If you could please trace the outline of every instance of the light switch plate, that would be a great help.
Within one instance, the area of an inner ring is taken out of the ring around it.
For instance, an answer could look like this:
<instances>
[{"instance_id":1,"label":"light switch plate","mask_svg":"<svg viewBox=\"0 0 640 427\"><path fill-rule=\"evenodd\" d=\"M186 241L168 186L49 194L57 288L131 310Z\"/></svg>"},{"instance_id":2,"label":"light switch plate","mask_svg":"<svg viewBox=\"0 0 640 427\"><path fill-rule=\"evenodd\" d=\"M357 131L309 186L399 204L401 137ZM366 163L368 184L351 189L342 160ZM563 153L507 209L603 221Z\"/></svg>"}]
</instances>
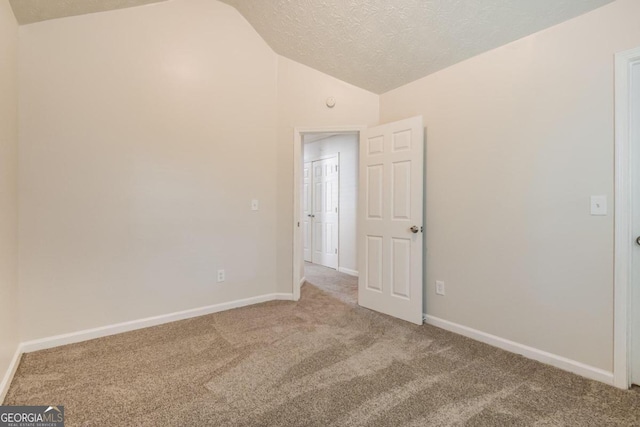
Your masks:
<instances>
[{"instance_id":1,"label":"light switch plate","mask_svg":"<svg viewBox=\"0 0 640 427\"><path fill-rule=\"evenodd\" d=\"M598 196L591 196L591 215L600 216L607 215L607 196L603 195Z\"/></svg>"},{"instance_id":2,"label":"light switch plate","mask_svg":"<svg viewBox=\"0 0 640 427\"><path fill-rule=\"evenodd\" d=\"M251 208L253 211L257 211L259 208L259 203L257 199L253 199L251 202Z\"/></svg>"},{"instance_id":3,"label":"light switch plate","mask_svg":"<svg viewBox=\"0 0 640 427\"><path fill-rule=\"evenodd\" d=\"M439 295L444 296L445 294L445 285L444 281L436 281L436 294Z\"/></svg>"}]
</instances>

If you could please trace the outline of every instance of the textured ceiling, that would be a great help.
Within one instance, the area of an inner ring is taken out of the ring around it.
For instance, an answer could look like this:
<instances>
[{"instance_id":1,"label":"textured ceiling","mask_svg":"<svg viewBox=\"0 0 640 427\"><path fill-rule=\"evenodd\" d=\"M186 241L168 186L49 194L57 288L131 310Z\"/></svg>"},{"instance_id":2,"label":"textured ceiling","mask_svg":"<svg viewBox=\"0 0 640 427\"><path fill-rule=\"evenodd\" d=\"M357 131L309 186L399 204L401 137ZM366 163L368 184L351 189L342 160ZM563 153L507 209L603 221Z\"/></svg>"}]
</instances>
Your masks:
<instances>
[{"instance_id":1,"label":"textured ceiling","mask_svg":"<svg viewBox=\"0 0 640 427\"><path fill-rule=\"evenodd\" d=\"M237 8L277 53L360 87L376 93L383 93L475 55L518 39L611 2L611 0L288 0L221 0Z\"/></svg>"},{"instance_id":2,"label":"textured ceiling","mask_svg":"<svg viewBox=\"0 0 640 427\"><path fill-rule=\"evenodd\" d=\"M13 9L14 13L19 24L27 24L47 20L65 17L125 8L164 1L166 0L9 0Z\"/></svg>"},{"instance_id":3,"label":"textured ceiling","mask_svg":"<svg viewBox=\"0 0 640 427\"><path fill-rule=\"evenodd\" d=\"M360 87L376 93L383 93L488 50L505 44L609 3L614 0L221 0L239 10L265 40L277 53ZM10 0L18 22L24 24L51 19L141 5L166 0Z\"/></svg>"}]
</instances>

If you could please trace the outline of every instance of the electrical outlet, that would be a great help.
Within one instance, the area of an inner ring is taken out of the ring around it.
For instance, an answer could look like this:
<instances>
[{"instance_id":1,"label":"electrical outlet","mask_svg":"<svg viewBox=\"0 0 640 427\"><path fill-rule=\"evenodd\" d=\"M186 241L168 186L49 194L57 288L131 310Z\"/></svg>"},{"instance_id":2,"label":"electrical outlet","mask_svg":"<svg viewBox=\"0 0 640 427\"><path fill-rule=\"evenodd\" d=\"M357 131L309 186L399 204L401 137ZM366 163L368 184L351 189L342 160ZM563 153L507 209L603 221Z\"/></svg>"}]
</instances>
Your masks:
<instances>
[{"instance_id":1,"label":"electrical outlet","mask_svg":"<svg viewBox=\"0 0 640 427\"><path fill-rule=\"evenodd\" d=\"M225 274L225 270L218 270L217 275L217 283L224 282L226 277Z\"/></svg>"},{"instance_id":2,"label":"electrical outlet","mask_svg":"<svg viewBox=\"0 0 640 427\"><path fill-rule=\"evenodd\" d=\"M444 281L436 281L436 294L439 295L444 296L445 294L445 285Z\"/></svg>"}]
</instances>

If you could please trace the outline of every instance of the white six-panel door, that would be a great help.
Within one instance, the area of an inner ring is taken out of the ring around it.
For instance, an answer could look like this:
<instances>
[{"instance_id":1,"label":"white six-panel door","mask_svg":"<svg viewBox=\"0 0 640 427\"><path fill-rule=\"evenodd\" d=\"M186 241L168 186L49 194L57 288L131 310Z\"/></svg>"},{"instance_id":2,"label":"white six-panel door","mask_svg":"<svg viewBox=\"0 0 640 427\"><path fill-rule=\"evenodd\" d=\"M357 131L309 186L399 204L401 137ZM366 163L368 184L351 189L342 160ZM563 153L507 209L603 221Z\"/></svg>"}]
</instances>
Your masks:
<instances>
[{"instance_id":1,"label":"white six-panel door","mask_svg":"<svg viewBox=\"0 0 640 427\"><path fill-rule=\"evenodd\" d=\"M312 211L311 215L312 225L312 262L317 264L336 269L338 268L338 222L339 181L338 160L336 156L326 159L312 162Z\"/></svg>"},{"instance_id":2,"label":"white six-panel door","mask_svg":"<svg viewBox=\"0 0 640 427\"><path fill-rule=\"evenodd\" d=\"M360 147L360 193L358 205L358 258L359 272L358 301L361 306L418 324L422 324L423 284L422 262L423 232L424 134L422 116L367 129L365 147Z\"/></svg>"},{"instance_id":3,"label":"white six-panel door","mask_svg":"<svg viewBox=\"0 0 640 427\"><path fill-rule=\"evenodd\" d=\"M305 162L303 168L303 198L302 202L303 206L303 225L302 229L303 237L303 251L304 261L311 262L312 260L311 241L312 219L311 215L312 207L312 199L311 182L312 184L311 174L312 162Z\"/></svg>"}]
</instances>

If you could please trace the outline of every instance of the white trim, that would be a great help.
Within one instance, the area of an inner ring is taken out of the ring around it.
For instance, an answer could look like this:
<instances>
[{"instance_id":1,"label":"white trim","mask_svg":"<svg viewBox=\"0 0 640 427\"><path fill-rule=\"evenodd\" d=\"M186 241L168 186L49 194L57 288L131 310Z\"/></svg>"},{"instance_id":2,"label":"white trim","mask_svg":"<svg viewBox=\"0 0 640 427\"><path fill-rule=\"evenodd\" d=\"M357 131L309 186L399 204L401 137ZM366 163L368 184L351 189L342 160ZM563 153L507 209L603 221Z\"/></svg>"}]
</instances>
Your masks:
<instances>
[{"instance_id":1,"label":"white trim","mask_svg":"<svg viewBox=\"0 0 640 427\"><path fill-rule=\"evenodd\" d=\"M299 286L299 287L303 287L301 286L305 283L306 279L306 276L304 276L300 279Z\"/></svg>"},{"instance_id":2,"label":"white trim","mask_svg":"<svg viewBox=\"0 0 640 427\"><path fill-rule=\"evenodd\" d=\"M10 385L17 370L22 354L22 346L18 344L18 346L11 361L2 381L0 384L0 404L3 404Z\"/></svg>"},{"instance_id":3,"label":"white trim","mask_svg":"<svg viewBox=\"0 0 640 427\"><path fill-rule=\"evenodd\" d=\"M327 160L333 158L339 157L340 153L339 151L334 154L331 154L323 155L316 157L315 157L309 160L304 160L304 156L303 159L303 163L312 163L318 161ZM324 140L320 140L318 141L322 141Z\"/></svg>"},{"instance_id":4,"label":"white trim","mask_svg":"<svg viewBox=\"0 0 640 427\"><path fill-rule=\"evenodd\" d=\"M339 267L338 270L339 272L353 276L357 277L359 276L359 272L358 271L342 267Z\"/></svg>"},{"instance_id":5,"label":"white trim","mask_svg":"<svg viewBox=\"0 0 640 427\"><path fill-rule=\"evenodd\" d=\"M631 285L631 252L632 248L631 227L631 174L629 158L631 145L629 131L631 122L630 89L631 65L640 62L640 47L632 50L616 54L615 61L615 232L614 263L614 385L620 388L627 389L630 385L629 349L630 345L629 325L630 319L629 300Z\"/></svg>"},{"instance_id":6,"label":"white trim","mask_svg":"<svg viewBox=\"0 0 640 427\"><path fill-rule=\"evenodd\" d=\"M34 340L20 343L0 385L0 402L2 404L19 364L22 354L80 342L144 328L201 316L269 301L279 300L290 301L294 300L293 294L287 293L274 293L218 304L156 316L85 330Z\"/></svg>"},{"instance_id":7,"label":"white trim","mask_svg":"<svg viewBox=\"0 0 640 427\"><path fill-rule=\"evenodd\" d=\"M60 346L108 336L144 328L219 312L274 300L293 300L293 295L285 293L273 293L244 299L187 310L125 322L45 338L24 342L20 346L20 351L26 353Z\"/></svg>"},{"instance_id":8,"label":"white trim","mask_svg":"<svg viewBox=\"0 0 640 427\"><path fill-rule=\"evenodd\" d=\"M613 385L613 373L591 366L557 355L502 338L426 314L423 316L426 323L493 346L555 367L576 374L611 385Z\"/></svg>"},{"instance_id":9,"label":"white trim","mask_svg":"<svg viewBox=\"0 0 640 427\"><path fill-rule=\"evenodd\" d=\"M291 301L294 301L293 294L291 293L273 293L275 294L270 294L274 296L275 297L271 300Z\"/></svg>"},{"instance_id":10,"label":"white trim","mask_svg":"<svg viewBox=\"0 0 640 427\"><path fill-rule=\"evenodd\" d=\"M358 133L359 137L359 146L364 147L364 132L367 126L332 126L328 127L298 127L294 128L294 141L293 154L294 158L293 183L293 220L292 224L293 230L293 254L292 277L292 292L294 301L300 300L301 273L301 269L303 257L302 250L302 235L300 231L301 214L302 172L302 165L304 161L302 154L302 135L308 133Z\"/></svg>"}]
</instances>

